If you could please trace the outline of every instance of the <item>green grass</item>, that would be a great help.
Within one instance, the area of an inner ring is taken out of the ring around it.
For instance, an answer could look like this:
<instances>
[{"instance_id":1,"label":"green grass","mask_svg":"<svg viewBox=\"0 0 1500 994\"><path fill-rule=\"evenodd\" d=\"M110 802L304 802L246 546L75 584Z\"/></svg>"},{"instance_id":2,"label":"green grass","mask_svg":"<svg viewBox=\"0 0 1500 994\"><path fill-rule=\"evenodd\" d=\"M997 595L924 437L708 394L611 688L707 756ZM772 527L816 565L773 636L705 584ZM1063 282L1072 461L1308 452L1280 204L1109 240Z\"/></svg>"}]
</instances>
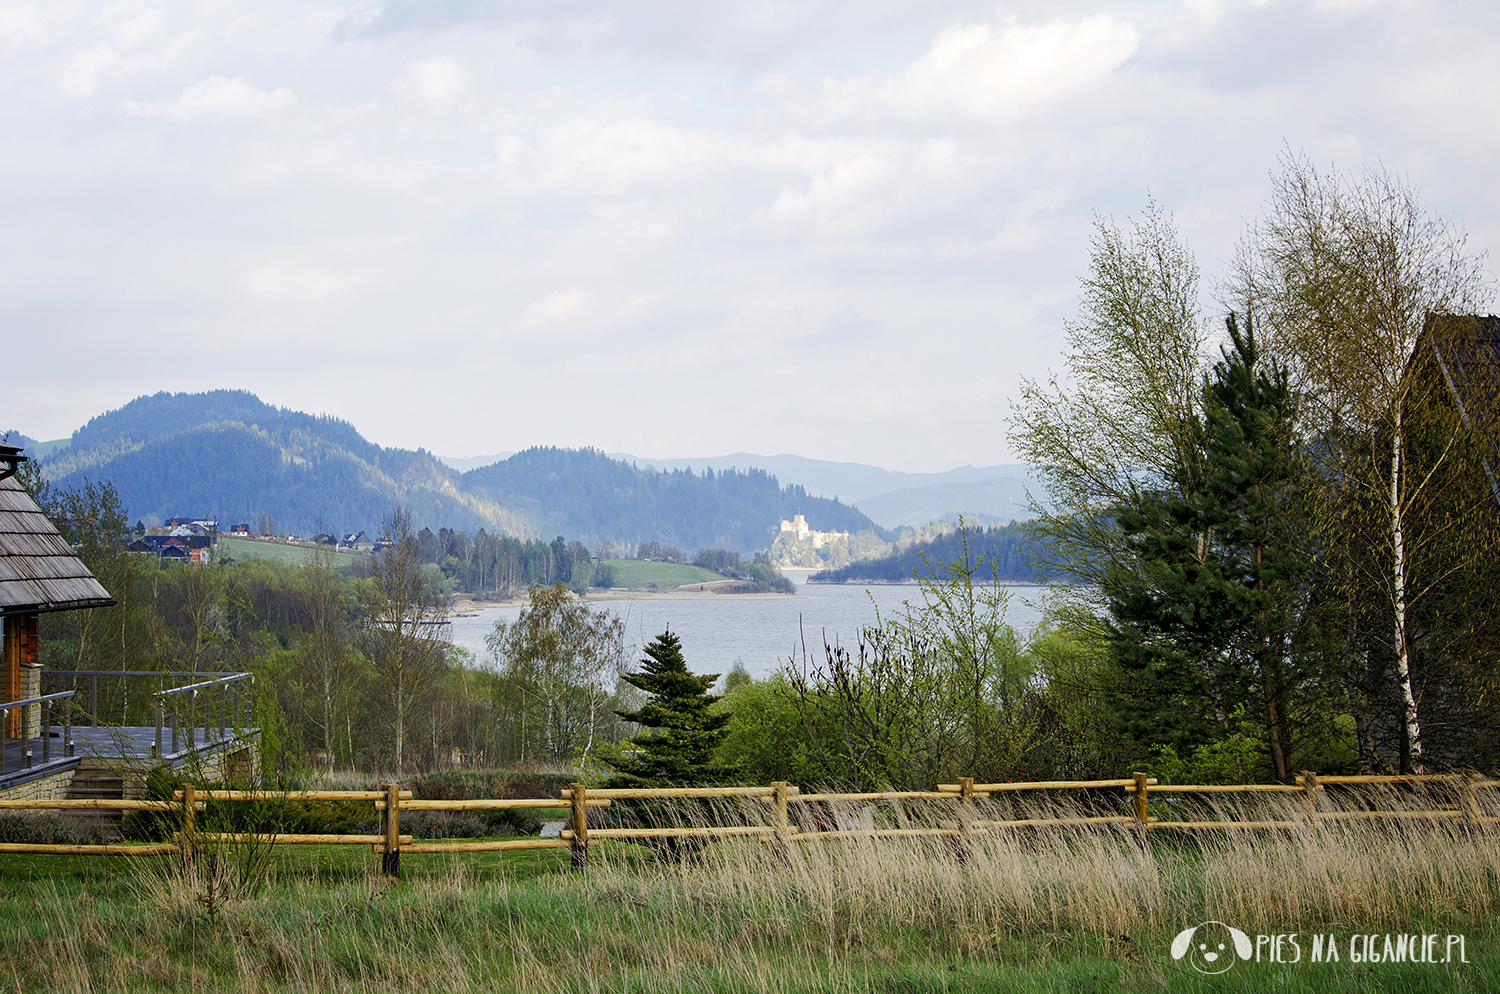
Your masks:
<instances>
[{"instance_id":1,"label":"green grass","mask_svg":"<svg viewBox=\"0 0 1500 994\"><path fill-rule=\"evenodd\" d=\"M226 554L236 560L243 560L255 558L268 559L293 565L304 565L313 560L315 556L328 556L335 567L367 563L370 557L362 554L342 552L247 539L220 536L219 541L221 553Z\"/></svg>"},{"instance_id":2,"label":"green grass","mask_svg":"<svg viewBox=\"0 0 1500 994\"><path fill-rule=\"evenodd\" d=\"M825 992L867 994L1102 992L1479 992L1500 990L1500 856L1494 836L1356 827L1320 836L1264 836L1140 847L1131 831L1013 835L976 843L963 861L945 844L913 839L794 845L785 855L753 841L717 842L684 863L657 863L643 847L606 843L593 850L587 872L571 870L567 850L404 856L400 881L383 878L369 846L286 846L270 851L264 877L238 887L235 853L209 850L186 876L172 857L124 858L0 855L0 988L27 991L602 991L640 994ZM1167 954L1173 934L1183 925L1215 916L1264 934L1315 931L1464 933L1469 964L1241 963L1223 977L1203 977Z\"/></svg>"},{"instance_id":3,"label":"green grass","mask_svg":"<svg viewBox=\"0 0 1500 994\"><path fill-rule=\"evenodd\" d=\"M606 561L614 570L615 586L642 588L654 586L661 588L670 588L688 584L697 584L726 580L724 576L701 567L671 563L619 559Z\"/></svg>"}]
</instances>

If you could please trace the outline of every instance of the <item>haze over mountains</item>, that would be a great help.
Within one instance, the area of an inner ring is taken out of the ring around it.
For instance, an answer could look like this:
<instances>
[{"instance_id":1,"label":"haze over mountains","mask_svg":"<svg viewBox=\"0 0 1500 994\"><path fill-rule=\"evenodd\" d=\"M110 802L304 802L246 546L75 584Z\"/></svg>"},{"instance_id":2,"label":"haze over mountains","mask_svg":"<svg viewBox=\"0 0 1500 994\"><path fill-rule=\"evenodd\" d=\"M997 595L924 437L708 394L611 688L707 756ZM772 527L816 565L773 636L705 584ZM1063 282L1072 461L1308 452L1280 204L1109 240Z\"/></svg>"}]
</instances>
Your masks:
<instances>
[{"instance_id":1,"label":"haze over mountains","mask_svg":"<svg viewBox=\"0 0 1500 994\"><path fill-rule=\"evenodd\" d=\"M820 496L756 467L649 468L590 450L534 448L461 474L426 451L385 448L363 438L353 426L337 418L276 408L245 391L218 390L199 394L157 393L95 417L66 440L42 443L18 434L12 440L28 446L50 481L63 488L77 487L86 479L112 481L133 518L152 523L177 515L210 515L227 525L243 522L255 527L269 514L277 531L307 536L317 532L373 531L398 501L409 508L418 527L497 531L522 537L563 535L589 542L610 539L622 543L653 541L685 550L718 546L747 552L769 546L780 520L802 513L821 530L889 533L847 502Z\"/></svg>"},{"instance_id":2,"label":"haze over mountains","mask_svg":"<svg viewBox=\"0 0 1500 994\"><path fill-rule=\"evenodd\" d=\"M942 473L906 473L864 464L818 460L792 454L766 455L738 452L716 457L678 458L649 458L615 451L608 456L638 466L663 470L762 469L784 482L798 483L811 495L838 498L857 507L883 528L893 529L908 525L918 526L942 518L954 519L960 514L985 523L1002 523L1030 516L1026 487L1031 480L1026 465L1014 464L981 467L965 466ZM467 458L438 456L445 464L462 471L485 466L513 455L506 452Z\"/></svg>"},{"instance_id":3,"label":"haze over mountains","mask_svg":"<svg viewBox=\"0 0 1500 994\"><path fill-rule=\"evenodd\" d=\"M888 533L888 529L963 513L987 523L1025 516L1024 466L965 467L939 474L900 473L862 464L814 460L791 454L764 456L742 452L714 458L646 459L622 453L546 448L471 460L441 459L426 451L385 448L369 441L344 420L270 406L246 391L218 390L195 394L157 393L95 417L66 440L40 442L14 432L12 441L25 445L55 485L75 488L86 478L113 482L134 519L152 522L183 514L216 516L224 525L243 522L255 527L269 513L278 531L303 535L376 529L397 501L409 508L418 527L488 530L526 538L559 535L591 542L607 539L622 543L653 541L685 550L720 546L746 552L768 546L781 519L801 513L819 530Z\"/></svg>"}]
</instances>

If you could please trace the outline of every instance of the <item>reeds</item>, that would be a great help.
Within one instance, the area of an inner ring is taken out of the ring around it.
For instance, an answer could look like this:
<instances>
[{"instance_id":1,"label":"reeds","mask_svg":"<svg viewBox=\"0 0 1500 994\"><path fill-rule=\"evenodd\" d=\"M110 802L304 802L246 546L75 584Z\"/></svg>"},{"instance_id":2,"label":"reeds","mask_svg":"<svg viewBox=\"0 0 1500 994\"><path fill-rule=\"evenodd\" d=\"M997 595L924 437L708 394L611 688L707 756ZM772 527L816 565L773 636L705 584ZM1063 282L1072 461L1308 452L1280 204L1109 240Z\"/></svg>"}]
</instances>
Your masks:
<instances>
[{"instance_id":1,"label":"reeds","mask_svg":"<svg viewBox=\"0 0 1500 994\"><path fill-rule=\"evenodd\" d=\"M1401 931L1419 925L1474 932L1495 912L1500 893L1500 831L1451 819L1332 819L1284 831L1169 832L1116 825L1015 830L959 836L783 841L733 837L680 851L676 860L657 859L639 845L601 845L584 874L566 869L566 852L505 856L409 856L399 884L377 876L378 858L322 869L304 852L274 859L265 885L217 894L211 912L198 894L201 882L169 859L142 861L124 886L34 884L29 894L34 910L10 899L0 921L17 936L0 971L0 983L17 989L94 991L205 988L254 991L495 990L548 991L1065 990L1079 971L1107 980L1112 989L1157 989L1162 982L1168 937L1183 925L1215 918L1251 931ZM873 807L836 803L792 814L804 826L936 827L956 824L953 803L894 802ZM752 800L653 807L653 817L681 824L770 824L770 804ZM1119 800L995 799L974 804L978 819L1096 815ZM1193 802L1192 820L1232 817L1294 821L1307 814L1300 796ZM1406 792L1336 794L1319 802L1322 813L1438 807L1445 799ZM1161 807L1163 817L1186 810L1180 803Z\"/></svg>"}]
</instances>

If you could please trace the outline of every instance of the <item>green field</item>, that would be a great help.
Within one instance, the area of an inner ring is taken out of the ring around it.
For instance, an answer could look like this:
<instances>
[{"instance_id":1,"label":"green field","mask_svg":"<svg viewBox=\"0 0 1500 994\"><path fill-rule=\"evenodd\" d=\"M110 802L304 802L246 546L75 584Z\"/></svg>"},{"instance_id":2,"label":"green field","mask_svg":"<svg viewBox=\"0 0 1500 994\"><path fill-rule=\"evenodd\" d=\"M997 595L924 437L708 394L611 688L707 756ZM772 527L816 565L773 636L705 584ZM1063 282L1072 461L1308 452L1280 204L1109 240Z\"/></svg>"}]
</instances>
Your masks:
<instances>
[{"instance_id":1,"label":"green field","mask_svg":"<svg viewBox=\"0 0 1500 994\"><path fill-rule=\"evenodd\" d=\"M323 549L221 536L219 540L220 553L241 561L254 558L267 559L294 565L305 565L318 556L327 557L336 568L369 562L369 556L364 554L331 551Z\"/></svg>"},{"instance_id":2,"label":"green field","mask_svg":"<svg viewBox=\"0 0 1500 994\"><path fill-rule=\"evenodd\" d=\"M851 994L1236 992L1484 992L1500 985L1491 881L1468 894L1397 891L1411 904L1397 914L1392 904L1351 915L1329 913L1349 895L1332 894L1311 906L1246 908L1197 851L1138 851L1122 832L1119 845L1032 840L982 847L966 862L927 840L797 847L782 855L757 842L716 843L686 861L654 862L643 847L606 843L593 851L587 872L569 870L567 851L405 856L399 883L383 877L369 846L284 846L263 862L225 848L205 851L187 876L175 859L0 855L0 929L8 939L0 961L0 985L15 991L399 991L753 994L835 992ZM1174 932L1215 912L1259 932L1300 932L1305 954L1309 932L1460 932L1467 938L1465 964L1243 963L1224 977L1203 976L1167 955ZM1440 844L1435 862L1460 853Z\"/></svg>"},{"instance_id":3,"label":"green field","mask_svg":"<svg viewBox=\"0 0 1500 994\"><path fill-rule=\"evenodd\" d=\"M604 560L614 571L614 586L640 588L655 586L659 588L671 588L689 584L722 581L727 578L717 573L700 567L681 564L624 559Z\"/></svg>"}]
</instances>

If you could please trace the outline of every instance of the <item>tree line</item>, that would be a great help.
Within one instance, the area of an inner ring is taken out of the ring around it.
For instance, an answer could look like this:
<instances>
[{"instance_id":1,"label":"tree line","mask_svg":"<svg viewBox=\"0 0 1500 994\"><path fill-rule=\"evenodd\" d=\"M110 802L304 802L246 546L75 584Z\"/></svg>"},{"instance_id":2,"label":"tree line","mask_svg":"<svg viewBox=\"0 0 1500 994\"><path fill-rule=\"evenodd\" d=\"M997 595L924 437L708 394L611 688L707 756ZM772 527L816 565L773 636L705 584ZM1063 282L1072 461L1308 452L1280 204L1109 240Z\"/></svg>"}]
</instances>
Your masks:
<instances>
[{"instance_id":1,"label":"tree line","mask_svg":"<svg viewBox=\"0 0 1500 994\"><path fill-rule=\"evenodd\" d=\"M1494 681L1500 656L1500 490L1494 483L1500 334L1485 312L1494 281L1457 226L1423 209L1409 183L1385 171L1325 172L1288 153L1263 214L1247 231L1217 292L1224 308L1212 319L1200 310L1197 266L1165 211L1154 205L1132 226L1098 222L1079 318L1069 326L1064 368L1049 383L1029 382L1015 410L1011 438L1047 483L1046 505L1030 528L1048 550L1042 575L1081 577L1088 586L1070 588L1072 615L1082 635L1110 664L1098 692L1131 747L1204 767L1234 763L1280 780L1303 768L1414 772L1496 765Z\"/></svg>"},{"instance_id":2,"label":"tree line","mask_svg":"<svg viewBox=\"0 0 1500 994\"><path fill-rule=\"evenodd\" d=\"M938 564L950 564L965 560L983 558L995 566L995 575L1004 582L1035 582L1038 575L1032 561L1031 534L1024 525L1013 524L956 529L924 540L898 546L884 557L856 561L836 569L822 570L812 575L808 582L823 583L874 582L879 583L909 582L918 576L936 580Z\"/></svg>"},{"instance_id":3,"label":"tree line","mask_svg":"<svg viewBox=\"0 0 1500 994\"><path fill-rule=\"evenodd\" d=\"M692 673L693 647L660 638L644 672L626 653L616 618L572 596L560 571L580 568L582 541L508 545L502 540L417 531L398 509L382 529L388 545L366 577L253 563L160 569L108 549L108 537L71 536L120 603L114 609L47 616L49 659L124 668L255 668L268 741L287 764L310 755L363 768L446 763L457 752L490 764L549 762L597 775L789 781L805 786L924 788L967 774L986 781L1107 778L1141 767L1175 781L1284 781L1303 768L1329 772L1496 769L1500 661L1500 492L1495 400L1500 391L1500 320L1483 317L1493 281L1454 225L1425 211L1405 182L1386 173L1328 174L1287 156L1264 214L1246 234L1211 312L1201 309L1198 267L1164 209L1123 225L1100 219L1062 367L1051 380L1026 383L1011 418L1011 441L1046 483L1024 532L1037 576L1055 583L1042 626L1023 640L1007 622L1004 579L1017 531L961 533L916 576L916 595L895 615L877 616L851 645L812 645L768 678L752 680L742 666L724 676L722 700L708 700L716 674ZM501 572L538 581L520 618L495 630L482 660L435 639L448 563L476 568L485 587ZM710 568L743 568L722 545L704 543ZM697 731L643 725L671 712ZM73 507L66 520L100 522L100 508ZM683 743L677 758L641 759L673 740ZM660 693L675 686L693 699L671 706ZM108 504L107 491L68 498Z\"/></svg>"}]
</instances>

